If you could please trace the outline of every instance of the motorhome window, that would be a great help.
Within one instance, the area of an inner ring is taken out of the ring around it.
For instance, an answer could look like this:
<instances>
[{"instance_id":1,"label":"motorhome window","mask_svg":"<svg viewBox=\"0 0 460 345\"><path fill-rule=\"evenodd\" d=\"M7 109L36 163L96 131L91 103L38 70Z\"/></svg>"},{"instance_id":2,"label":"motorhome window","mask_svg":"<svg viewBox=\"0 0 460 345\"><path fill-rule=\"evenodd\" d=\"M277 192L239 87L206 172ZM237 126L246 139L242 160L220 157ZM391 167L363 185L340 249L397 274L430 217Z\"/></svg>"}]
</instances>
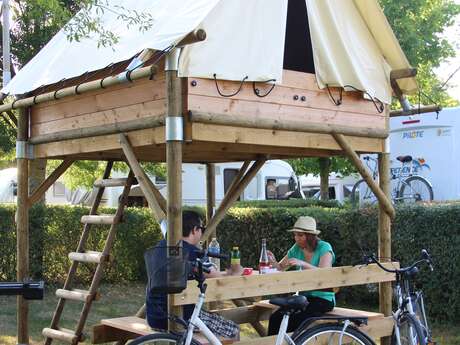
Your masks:
<instances>
[{"instance_id":1,"label":"motorhome window","mask_svg":"<svg viewBox=\"0 0 460 345\"><path fill-rule=\"evenodd\" d=\"M336 195L335 188L333 187L329 187L328 192L329 190L329 200L333 200L336 199Z\"/></svg>"},{"instance_id":2,"label":"motorhome window","mask_svg":"<svg viewBox=\"0 0 460 345\"><path fill-rule=\"evenodd\" d=\"M224 193L226 194L232 183L239 171L238 169L224 169ZM241 200L241 196L236 200Z\"/></svg>"},{"instance_id":3,"label":"motorhome window","mask_svg":"<svg viewBox=\"0 0 460 345\"><path fill-rule=\"evenodd\" d=\"M306 3L305 1L289 0L288 5L286 30L284 59L284 69L309 73L315 73L311 40L307 12Z\"/></svg>"},{"instance_id":4,"label":"motorhome window","mask_svg":"<svg viewBox=\"0 0 460 345\"><path fill-rule=\"evenodd\" d=\"M53 184L53 196L57 197L64 196L65 196L65 188L64 184L58 181Z\"/></svg>"},{"instance_id":5,"label":"motorhome window","mask_svg":"<svg viewBox=\"0 0 460 345\"><path fill-rule=\"evenodd\" d=\"M155 184L166 184L166 177L164 176L155 176Z\"/></svg>"},{"instance_id":6,"label":"motorhome window","mask_svg":"<svg viewBox=\"0 0 460 345\"><path fill-rule=\"evenodd\" d=\"M267 200L272 199L277 199L278 195L277 190L276 179L268 179L266 180L265 189L266 198Z\"/></svg>"}]
</instances>

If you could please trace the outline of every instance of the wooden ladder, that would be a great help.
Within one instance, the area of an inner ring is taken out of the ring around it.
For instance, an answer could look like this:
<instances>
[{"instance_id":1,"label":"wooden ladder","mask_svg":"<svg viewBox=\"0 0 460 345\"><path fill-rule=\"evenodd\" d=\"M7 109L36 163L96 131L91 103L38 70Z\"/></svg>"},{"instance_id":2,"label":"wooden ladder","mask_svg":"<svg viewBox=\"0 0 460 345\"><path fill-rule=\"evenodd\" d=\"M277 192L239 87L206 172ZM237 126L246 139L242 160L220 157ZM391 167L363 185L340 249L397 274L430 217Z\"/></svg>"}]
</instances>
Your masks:
<instances>
[{"instance_id":1,"label":"wooden ladder","mask_svg":"<svg viewBox=\"0 0 460 345\"><path fill-rule=\"evenodd\" d=\"M81 221L84 225L81 237L76 252L69 253L69 258L72 262L65 282L63 288L56 291L56 295L59 299L50 327L43 329L42 333L45 338L45 345L50 345L53 340L59 340L75 345L84 340L83 331L92 303L95 300L99 298L98 290L106 263L110 261L110 254L115 238L117 226L120 222L126 205L128 196L131 186L135 180L133 172L130 171L127 178L110 179L109 176L114 162L109 161L106 168L102 179L95 182L94 187L97 188L97 193L91 208L89 215L82 217ZM117 187L122 185L124 188L119 200L118 207L114 215L98 215L97 210L100 204L104 191L106 187ZM70 300L84 302L82 309L75 331L59 327L59 323L66 300ZM107 236L103 251L99 252L86 250L86 243L90 233L92 224L106 224L111 226ZM78 263L92 263L97 265L89 290L84 290L72 289L73 280L77 272Z\"/></svg>"}]
</instances>

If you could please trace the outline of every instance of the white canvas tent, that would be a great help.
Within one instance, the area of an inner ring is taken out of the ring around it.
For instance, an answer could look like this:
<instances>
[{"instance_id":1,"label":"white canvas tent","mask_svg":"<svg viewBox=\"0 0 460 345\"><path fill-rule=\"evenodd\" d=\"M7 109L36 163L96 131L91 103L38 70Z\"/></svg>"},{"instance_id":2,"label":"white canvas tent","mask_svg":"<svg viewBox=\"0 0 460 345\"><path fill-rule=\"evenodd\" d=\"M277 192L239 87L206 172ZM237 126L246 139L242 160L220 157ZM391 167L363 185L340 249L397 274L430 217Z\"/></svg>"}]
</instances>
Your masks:
<instances>
[{"instance_id":1,"label":"white canvas tent","mask_svg":"<svg viewBox=\"0 0 460 345\"><path fill-rule=\"evenodd\" d=\"M120 5L135 11L151 13L154 24L144 33L134 26L128 27L120 24L116 14L106 10L100 19L104 27L119 36L119 42L111 47L98 47L94 37L77 42L69 42L63 29L16 76L1 92L8 94L24 94L37 88L103 68L111 64L130 59L145 48L163 50L174 45L188 33L199 27L204 28L208 35L206 41L185 48L181 56L179 68L180 76L213 78L215 73L219 79L235 80L262 81L273 79L279 84L282 80L286 22L288 5L288 0L141 0L133 1L111 0L111 6ZM390 71L410 67L383 13L376 0L307 0L306 4L308 15L308 21L315 71L319 87L334 86L357 88L386 103L391 102ZM413 79L403 79L397 82L405 93L413 92L417 87Z\"/></svg>"}]
</instances>

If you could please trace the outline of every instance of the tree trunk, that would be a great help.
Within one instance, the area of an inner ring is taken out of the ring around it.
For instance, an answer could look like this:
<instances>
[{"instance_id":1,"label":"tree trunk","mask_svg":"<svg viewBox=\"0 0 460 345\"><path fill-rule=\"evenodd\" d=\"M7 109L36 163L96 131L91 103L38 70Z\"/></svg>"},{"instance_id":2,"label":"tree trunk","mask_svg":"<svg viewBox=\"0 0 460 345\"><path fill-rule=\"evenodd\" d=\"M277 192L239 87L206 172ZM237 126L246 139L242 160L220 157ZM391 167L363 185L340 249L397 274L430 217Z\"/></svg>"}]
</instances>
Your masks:
<instances>
[{"instance_id":1,"label":"tree trunk","mask_svg":"<svg viewBox=\"0 0 460 345\"><path fill-rule=\"evenodd\" d=\"M321 157L320 159L319 157L320 173L320 199L323 200L329 200L329 177L330 167L331 163L330 158L325 157Z\"/></svg>"}]
</instances>

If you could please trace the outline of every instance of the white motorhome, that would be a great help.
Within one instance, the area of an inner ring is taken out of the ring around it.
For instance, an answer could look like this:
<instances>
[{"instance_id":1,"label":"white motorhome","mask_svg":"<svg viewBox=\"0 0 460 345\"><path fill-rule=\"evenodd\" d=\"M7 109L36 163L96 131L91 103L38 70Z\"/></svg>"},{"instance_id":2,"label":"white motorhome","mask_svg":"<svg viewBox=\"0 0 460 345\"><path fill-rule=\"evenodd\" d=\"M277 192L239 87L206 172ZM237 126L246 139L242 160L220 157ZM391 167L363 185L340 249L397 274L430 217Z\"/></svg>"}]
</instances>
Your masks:
<instances>
[{"instance_id":1,"label":"white motorhome","mask_svg":"<svg viewBox=\"0 0 460 345\"><path fill-rule=\"evenodd\" d=\"M460 151L460 107L443 109L439 114L431 113L419 115L390 118L390 152L392 173L396 175L402 164L395 157L409 155L418 162L418 168L416 173L426 178L432 184L434 199L439 201L460 199L460 160L458 159Z\"/></svg>"},{"instance_id":2,"label":"white motorhome","mask_svg":"<svg viewBox=\"0 0 460 345\"><path fill-rule=\"evenodd\" d=\"M294 193L298 188L298 183L297 178L292 168L287 162L280 160L272 160L266 162L240 196L239 200L247 200L286 199ZM183 170L182 179L184 183L182 192L184 205L206 205L206 166L201 164L183 164ZM241 162L215 164L215 183L216 205L219 205L243 163ZM146 204L139 186L134 186L131 191L130 198L138 204ZM106 195L107 199L107 205L112 206L116 206L121 189L110 188L110 194ZM152 177L152 179L162 195L166 197L167 189L165 180Z\"/></svg>"},{"instance_id":3,"label":"white motorhome","mask_svg":"<svg viewBox=\"0 0 460 345\"><path fill-rule=\"evenodd\" d=\"M354 185L360 178L358 174L353 174L349 176L343 176L337 173L331 173L329 176L329 200L336 200L341 203L344 203L346 199L350 197L351 191ZM299 177L300 184L306 198L320 198L320 175L316 176L312 174L304 175Z\"/></svg>"},{"instance_id":4,"label":"white motorhome","mask_svg":"<svg viewBox=\"0 0 460 345\"><path fill-rule=\"evenodd\" d=\"M0 170L0 203L16 203L17 199L17 168L10 168L6 169ZM46 201L49 204L70 204L72 199L75 198L76 193L82 193L80 192L71 192L70 190L66 189L63 183L57 180L47 191L45 195Z\"/></svg>"}]
</instances>

